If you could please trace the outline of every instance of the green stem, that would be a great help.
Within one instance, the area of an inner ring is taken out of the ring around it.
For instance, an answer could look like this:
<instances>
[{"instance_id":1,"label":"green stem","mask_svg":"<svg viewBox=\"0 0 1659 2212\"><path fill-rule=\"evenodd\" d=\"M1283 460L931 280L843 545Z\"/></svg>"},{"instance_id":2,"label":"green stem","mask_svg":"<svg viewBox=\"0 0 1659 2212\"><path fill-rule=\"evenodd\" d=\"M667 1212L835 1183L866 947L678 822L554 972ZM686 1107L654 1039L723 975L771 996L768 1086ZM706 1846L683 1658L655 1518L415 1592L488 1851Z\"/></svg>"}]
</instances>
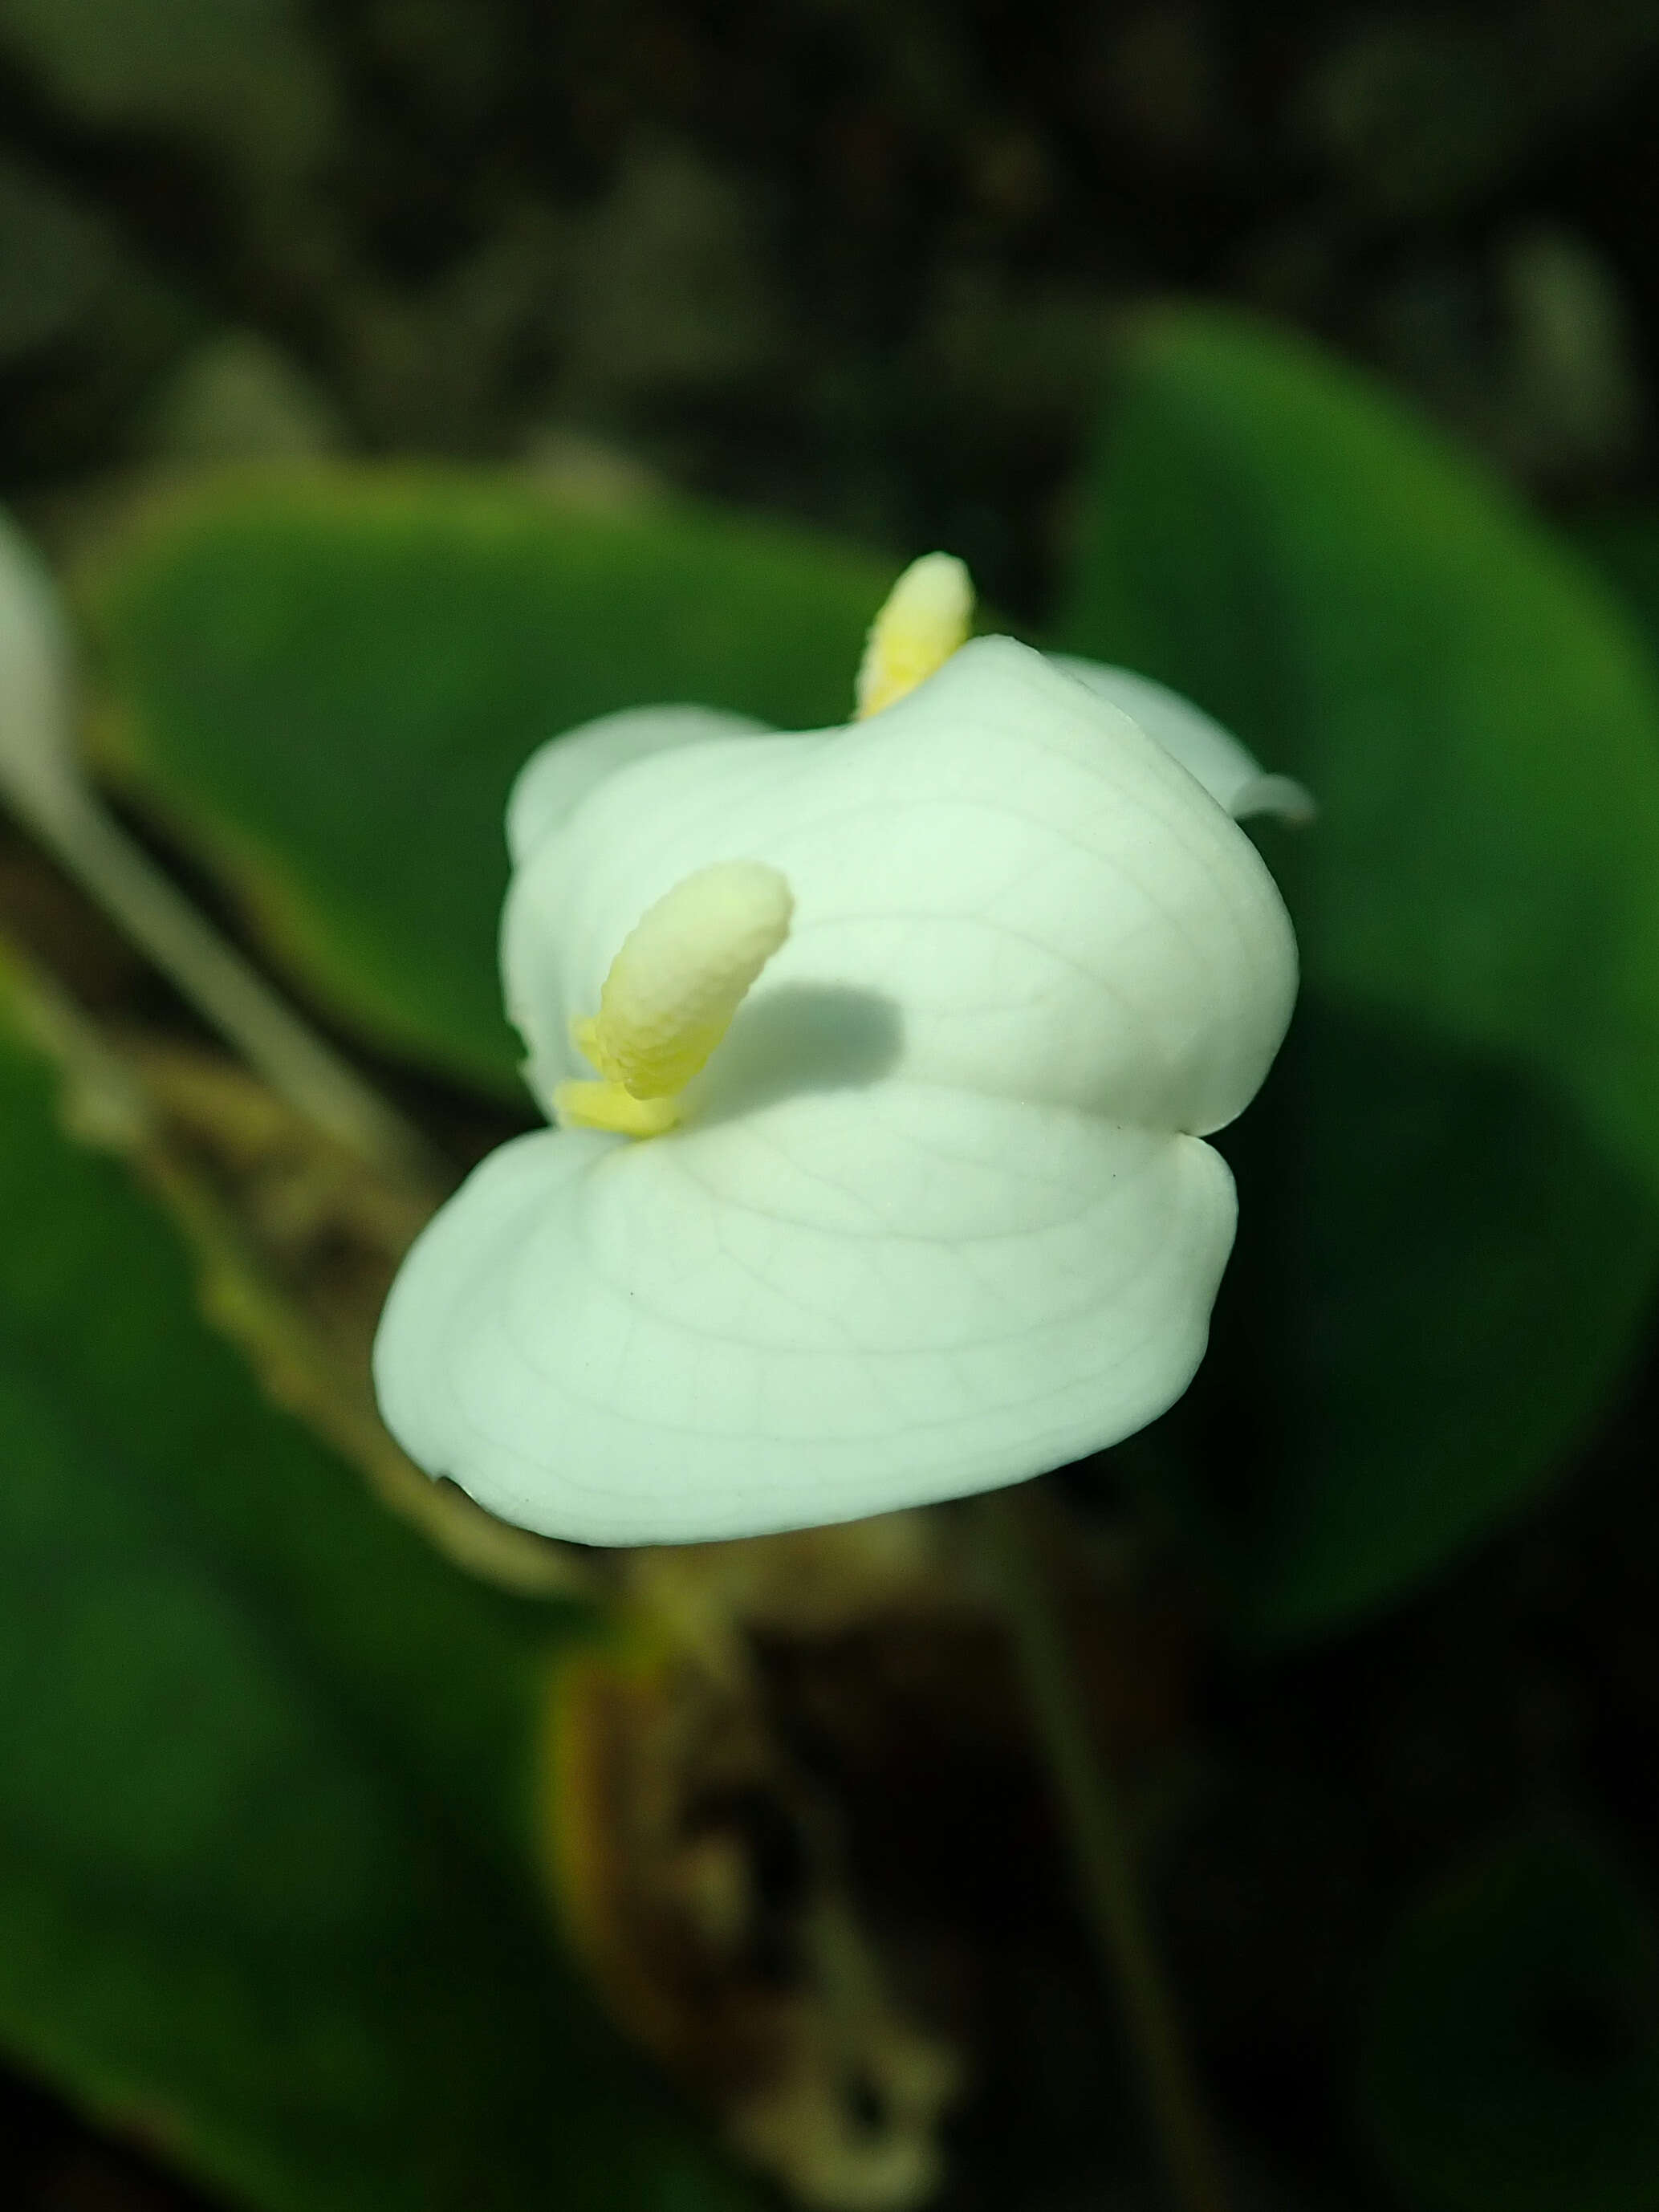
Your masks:
<instances>
[{"instance_id":1,"label":"green stem","mask_svg":"<svg viewBox=\"0 0 1659 2212\"><path fill-rule=\"evenodd\" d=\"M71 875L216 1029L302 1115L387 1179L438 1200L449 1180L423 1138L279 997L235 949L224 940L86 789L67 785L46 804L34 804L29 789L12 792L13 804Z\"/></svg>"},{"instance_id":2,"label":"green stem","mask_svg":"<svg viewBox=\"0 0 1659 2212\"><path fill-rule=\"evenodd\" d=\"M1082 1901L1119 2002L1125 2029L1176 2203L1182 2212L1224 2212L1227 2198L1220 2162L1184 2043L1171 1990L1140 1899L1119 1793L1095 1750L1087 1709L1063 1632L1053 1606L1024 1486L984 1494L975 1502L988 1560L999 1584L1032 1714L1060 1809Z\"/></svg>"}]
</instances>

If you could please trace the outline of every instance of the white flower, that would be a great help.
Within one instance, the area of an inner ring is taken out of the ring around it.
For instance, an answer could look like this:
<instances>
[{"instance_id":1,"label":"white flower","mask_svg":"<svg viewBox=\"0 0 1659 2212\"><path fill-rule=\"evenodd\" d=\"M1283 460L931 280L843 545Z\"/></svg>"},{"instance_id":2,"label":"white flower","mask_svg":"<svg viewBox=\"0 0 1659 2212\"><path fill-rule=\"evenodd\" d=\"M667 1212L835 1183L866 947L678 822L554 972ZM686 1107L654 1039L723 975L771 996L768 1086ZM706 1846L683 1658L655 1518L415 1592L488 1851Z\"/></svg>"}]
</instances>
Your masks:
<instances>
[{"instance_id":1,"label":"white flower","mask_svg":"<svg viewBox=\"0 0 1659 2212\"><path fill-rule=\"evenodd\" d=\"M937 556L908 573L878 624L859 687L866 717L843 729L783 736L697 708L611 715L541 750L514 791L501 965L532 1091L562 1126L513 1140L485 1162L421 1235L392 1288L375 1350L384 1416L412 1457L507 1519L547 1534L599 1544L691 1541L830 1522L1017 1481L1113 1443L1168 1407L1196 1370L1236 1218L1230 1171L1202 1137L1231 1121L1258 1089L1288 1023L1297 979L1291 927L1269 873L1226 808L1304 812L1307 802L1176 695L1124 672L1049 659L1004 637L966 643L966 572Z\"/></svg>"}]
</instances>

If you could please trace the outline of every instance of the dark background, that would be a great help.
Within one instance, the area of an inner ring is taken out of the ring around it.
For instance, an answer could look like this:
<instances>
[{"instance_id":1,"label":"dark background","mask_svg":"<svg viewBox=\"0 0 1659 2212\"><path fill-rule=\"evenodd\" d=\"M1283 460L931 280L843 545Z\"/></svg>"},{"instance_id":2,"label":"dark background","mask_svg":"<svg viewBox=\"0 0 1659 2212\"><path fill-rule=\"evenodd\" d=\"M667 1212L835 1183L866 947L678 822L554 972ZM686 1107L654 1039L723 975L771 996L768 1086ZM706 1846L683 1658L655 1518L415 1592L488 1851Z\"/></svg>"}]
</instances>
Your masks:
<instances>
[{"instance_id":1,"label":"dark background","mask_svg":"<svg viewBox=\"0 0 1659 2212\"><path fill-rule=\"evenodd\" d=\"M576 443L596 439L696 489L827 521L898 551L948 543L1015 612L1038 614L1116 309L1170 289L1231 297L1298 322L1372 363L1553 497L1627 483L1646 452L1648 366L1659 301L1653 214L1659 9L1647 0L1428 8L942 4L942 0L5 0L0 9L0 464L15 492L151 455L311 444L570 465Z\"/></svg>"}]
</instances>

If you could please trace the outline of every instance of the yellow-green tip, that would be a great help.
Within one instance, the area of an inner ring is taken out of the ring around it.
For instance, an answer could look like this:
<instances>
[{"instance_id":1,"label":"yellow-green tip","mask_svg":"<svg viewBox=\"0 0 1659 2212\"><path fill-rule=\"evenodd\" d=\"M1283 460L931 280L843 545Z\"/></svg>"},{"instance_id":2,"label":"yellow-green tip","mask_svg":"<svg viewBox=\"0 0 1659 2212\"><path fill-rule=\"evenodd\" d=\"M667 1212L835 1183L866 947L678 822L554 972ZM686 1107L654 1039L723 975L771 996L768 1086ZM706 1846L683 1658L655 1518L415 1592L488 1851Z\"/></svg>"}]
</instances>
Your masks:
<instances>
[{"instance_id":1,"label":"yellow-green tip","mask_svg":"<svg viewBox=\"0 0 1659 2212\"><path fill-rule=\"evenodd\" d=\"M897 701L933 673L969 639L975 604L974 586L965 564L952 556L937 552L917 558L899 577L872 626L856 683L857 718L863 720Z\"/></svg>"}]
</instances>

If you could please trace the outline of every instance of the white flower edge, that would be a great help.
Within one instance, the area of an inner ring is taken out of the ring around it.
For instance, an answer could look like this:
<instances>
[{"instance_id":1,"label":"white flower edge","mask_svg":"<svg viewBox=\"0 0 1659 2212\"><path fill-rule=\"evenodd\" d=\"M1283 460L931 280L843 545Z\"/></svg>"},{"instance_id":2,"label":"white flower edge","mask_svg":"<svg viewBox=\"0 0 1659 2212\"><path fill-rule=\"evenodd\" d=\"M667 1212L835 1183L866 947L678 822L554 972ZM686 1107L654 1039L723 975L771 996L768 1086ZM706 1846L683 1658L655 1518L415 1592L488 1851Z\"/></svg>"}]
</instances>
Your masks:
<instances>
[{"instance_id":1,"label":"white flower edge","mask_svg":"<svg viewBox=\"0 0 1659 2212\"><path fill-rule=\"evenodd\" d=\"M1249 841L1185 769L1107 699L1009 640L978 640L911 696L865 724L796 737L731 736L665 715L654 752L639 715L588 726L532 762L514 801L516 872L503 922L503 973L539 1095L583 1071L567 1025L593 1006L611 956L643 910L695 867L745 855L781 868L797 895L797 924L688 1096L686 1126L642 1143L583 1130L535 1134L487 1160L416 1243L389 1299L374 1357L383 1412L411 1456L522 1526L594 1544L690 1541L825 1523L1018 1480L1120 1439L1172 1403L1197 1367L1235 1220L1231 1176L1200 1137L1242 1109L1276 1050L1295 991L1294 945L1279 896Z\"/></svg>"},{"instance_id":2,"label":"white flower edge","mask_svg":"<svg viewBox=\"0 0 1659 2212\"><path fill-rule=\"evenodd\" d=\"M827 986L890 998L905 1010L908 1072L935 1084L1030 1096L1200 1135L1226 1125L1255 1093L1282 1033L1295 988L1294 939L1275 884L1254 847L1187 769L1126 713L1029 647L999 636L969 643L919 689L871 720L820 732L690 738L684 710L661 713L662 749L643 755L640 718L608 718L556 742L578 748L580 799L561 820L542 812L538 836L518 860L502 913L501 965L508 1013L529 1046L526 1078L549 1115L556 1083L590 1073L570 1041L570 1022L593 1011L612 958L641 915L678 882L714 860L748 857L780 868L797 894L794 933L763 976L705 1082L743 1059L732 1048L782 988Z\"/></svg>"},{"instance_id":3,"label":"white flower edge","mask_svg":"<svg viewBox=\"0 0 1659 2212\"><path fill-rule=\"evenodd\" d=\"M507 803L506 833L510 860L516 867L547 833L567 822L582 799L617 769L662 751L716 738L763 732L767 726L750 717L692 705L672 705L622 710L599 718L538 747L515 779Z\"/></svg>"},{"instance_id":4,"label":"white flower edge","mask_svg":"<svg viewBox=\"0 0 1659 2212\"><path fill-rule=\"evenodd\" d=\"M1184 1390L1204 1353L1210 1305L1232 1239L1235 1206L1229 1170L1208 1145L954 1094L887 1085L874 1099L808 1096L771 1107L758 1130L733 1122L638 1145L584 1131L538 1132L488 1159L424 1233L396 1281L376 1346L376 1380L387 1423L420 1465L453 1475L489 1511L538 1532L596 1545L691 1542L829 1523L990 1488L1064 1464L1145 1425ZM874 1229L867 1213L872 1164L909 1202Z\"/></svg>"},{"instance_id":5,"label":"white flower edge","mask_svg":"<svg viewBox=\"0 0 1659 2212\"><path fill-rule=\"evenodd\" d=\"M1050 663L1125 711L1207 789L1236 821L1268 814L1302 827L1312 822L1318 811L1310 793L1294 779L1265 773L1251 754L1220 724L1170 688L1134 672L1072 655L1049 655Z\"/></svg>"},{"instance_id":6,"label":"white flower edge","mask_svg":"<svg viewBox=\"0 0 1659 2212\"><path fill-rule=\"evenodd\" d=\"M719 737L767 732L769 726L752 717L696 705L670 704L620 710L597 718L542 744L521 769L510 792L507 811L507 842L516 867L544 835L566 822L581 799L617 769L664 750ZM1304 787L1291 778L1268 773L1223 726L1172 689L1133 672L1072 654L1048 654L1048 662L1121 709L1204 786L1236 821L1268 814L1302 827L1316 818L1316 804Z\"/></svg>"}]
</instances>

